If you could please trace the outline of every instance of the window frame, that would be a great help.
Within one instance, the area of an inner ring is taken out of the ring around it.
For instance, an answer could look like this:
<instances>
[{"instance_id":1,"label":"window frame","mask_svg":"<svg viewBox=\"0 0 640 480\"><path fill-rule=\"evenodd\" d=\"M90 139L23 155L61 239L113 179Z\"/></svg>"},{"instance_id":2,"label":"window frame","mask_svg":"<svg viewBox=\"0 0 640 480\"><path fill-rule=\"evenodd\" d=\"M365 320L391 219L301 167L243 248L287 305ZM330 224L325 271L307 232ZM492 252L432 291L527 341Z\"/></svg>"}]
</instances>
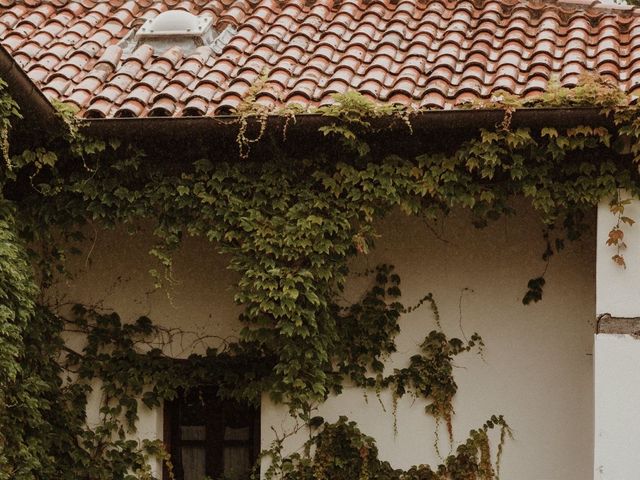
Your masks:
<instances>
[{"instance_id":1,"label":"window frame","mask_svg":"<svg viewBox=\"0 0 640 480\"><path fill-rule=\"evenodd\" d=\"M224 447L236 445L243 446L249 446L251 466L256 464L260 453L261 419L261 412L259 407L246 406L252 408L252 417L249 440L224 440L224 415L239 402L219 400L216 395L216 387L204 385L197 388L205 392L206 398L217 399L206 406L207 414L205 440L180 440L180 412L184 391L180 391L174 400L165 400L163 406L163 440L166 451L171 455L171 462L175 476L171 477L167 464L163 461L162 476L163 480L183 480L181 450L182 446L205 445L205 464L206 474L212 478L220 478L224 473Z\"/></svg>"}]
</instances>

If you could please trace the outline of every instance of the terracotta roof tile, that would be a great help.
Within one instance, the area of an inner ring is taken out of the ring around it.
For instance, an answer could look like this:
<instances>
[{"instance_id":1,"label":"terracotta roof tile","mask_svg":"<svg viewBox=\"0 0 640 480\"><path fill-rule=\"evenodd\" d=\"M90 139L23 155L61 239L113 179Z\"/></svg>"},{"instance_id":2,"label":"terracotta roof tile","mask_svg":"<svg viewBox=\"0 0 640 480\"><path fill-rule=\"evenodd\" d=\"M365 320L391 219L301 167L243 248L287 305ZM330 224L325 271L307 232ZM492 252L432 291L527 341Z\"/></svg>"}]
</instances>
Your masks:
<instances>
[{"instance_id":1,"label":"terracotta roof tile","mask_svg":"<svg viewBox=\"0 0 640 480\"><path fill-rule=\"evenodd\" d=\"M259 82L255 101L269 109L290 101L309 106L332 103L331 94L355 89L374 99L420 108L452 108L467 99L487 98L499 88L525 95L542 91L554 76L564 85L573 85L584 71L595 71L619 83L621 88L636 92L640 86L640 10L625 6L596 4L588 0L487 0L433 0L427 3L419 0L320 0L312 2L304 0L29 0L0 0L0 45L9 51L46 95L77 104L83 116L104 118L138 116L198 116L231 113ZM145 21L171 9L181 9L196 15L209 15L218 33L230 25L227 41L186 52L181 44L158 46L130 44L126 41Z\"/></svg>"},{"instance_id":2,"label":"terracotta roof tile","mask_svg":"<svg viewBox=\"0 0 640 480\"><path fill-rule=\"evenodd\" d=\"M145 109L145 104L137 99L129 99L124 102L114 113L114 117L119 118L127 118L140 117Z\"/></svg>"}]
</instances>

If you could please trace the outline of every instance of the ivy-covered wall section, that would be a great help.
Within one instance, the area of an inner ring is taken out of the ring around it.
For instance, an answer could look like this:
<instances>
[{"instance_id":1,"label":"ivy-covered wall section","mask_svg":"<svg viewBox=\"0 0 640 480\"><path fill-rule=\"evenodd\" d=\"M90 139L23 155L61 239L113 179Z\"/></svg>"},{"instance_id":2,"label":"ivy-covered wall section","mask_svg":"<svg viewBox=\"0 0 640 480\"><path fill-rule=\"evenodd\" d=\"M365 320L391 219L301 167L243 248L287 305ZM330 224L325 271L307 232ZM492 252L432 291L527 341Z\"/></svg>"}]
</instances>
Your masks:
<instances>
[{"instance_id":1,"label":"ivy-covered wall section","mask_svg":"<svg viewBox=\"0 0 640 480\"><path fill-rule=\"evenodd\" d=\"M349 461L348 478L489 479L499 476L499 456L511 429L498 413L470 432L469 439L442 456L441 464L400 471L378 460L374 443L345 420L323 427L312 411L348 380L373 391L389 390L397 397L415 395L428 401L427 412L452 431L453 401L458 389L452 367L457 355L482 347L482 336L474 334L465 339L448 337L438 321L406 368L385 372L384 359L395 351L400 317L422 304L437 316L437 305L429 294L415 305L400 304L400 278L388 265L374 271L375 285L360 301L346 307L341 300L352 258L366 255L377 240L376 221L398 210L433 221L454 209L467 209L478 228L513 213L512 199L520 195L528 199L543 223L542 267L523 288L522 303L539 302L545 287L545 262L588 229L586 218L602 198L613 198L612 260L624 267L624 232L634 221L624 215L625 198L619 192L638 197L640 186L635 158L639 133L636 109L613 87L595 78L571 90L557 88L527 102L501 94L491 103L468 107L504 109L504 122L453 149L449 145L419 156L377 155L364 139L372 133L372 119L391 116L410 125L412 112L371 103L355 93L337 97L337 104L316 111L332 121L321 131L337 148L322 148L299 159L277 148L268 162L252 161L245 127L248 118L264 121L267 115L248 100L239 111L239 154L200 159L192 164L153 162L133 144L85 138L69 110L59 108L67 131L50 139L34 138L32 145L14 145L5 133L2 211L2 283L0 411L0 479L151 478L150 455L170 461L159 442L136 443L128 435L136 429L140 401L151 408L175 396L178 389L216 382L223 396L258 402L264 391L319 432L302 455L283 459L278 441L268 453L274 463L264 474L273 478L336 478L338 462ZM156 243L150 251L159 265L150 273L159 287L171 292L173 254L187 236L208 240L212 250L229 257L229 268L237 274L235 301L242 309L243 330L238 341L178 364L152 345L167 332L145 317L127 325L118 315L78 306L67 316L45 304L39 294L66 271L67 258L88 226L136 225L151 222ZM615 119L615 127L511 128L510 119L515 107L598 106ZM101 379L101 423L92 428L85 424L86 398L96 379ZM19 113L5 93L0 102L4 133ZM64 329L87 337L84 347L75 351L60 340ZM297 112L290 108L276 113L292 118ZM499 432L497 445L489 441L491 430ZM264 131L264 137L283 133Z\"/></svg>"}]
</instances>

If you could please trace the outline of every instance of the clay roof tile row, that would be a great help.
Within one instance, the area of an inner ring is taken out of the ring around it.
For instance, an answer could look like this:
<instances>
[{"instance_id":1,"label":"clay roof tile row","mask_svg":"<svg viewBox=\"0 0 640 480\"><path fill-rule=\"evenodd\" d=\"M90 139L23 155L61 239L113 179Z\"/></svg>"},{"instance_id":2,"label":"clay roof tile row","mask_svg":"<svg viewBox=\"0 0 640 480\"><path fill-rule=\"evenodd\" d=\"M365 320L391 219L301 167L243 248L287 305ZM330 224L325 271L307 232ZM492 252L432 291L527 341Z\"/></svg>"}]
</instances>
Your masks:
<instances>
[{"instance_id":1,"label":"clay roof tile row","mask_svg":"<svg viewBox=\"0 0 640 480\"><path fill-rule=\"evenodd\" d=\"M252 90L258 103L268 108L295 102L310 106L331 103L331 94L357 90L377 101L398 103L417 108L451 108L468 99L488 98L498 89L525 95L542 91L554 76L564 85L574 85L583 72L596 72L616 82L627 92L640 91L640 11L629 7L574 0L547 2L508 0L322 0L314 2L299 0L0 0L0 45L10 52L36 85L49 97L75 104L84 117L199 116L231 113ZM215 47L203 46L187 53L179 43L160 50L144 43L132 48L125 40L148 19L173 8L211 17L218 33L230 26L234 28L226 44Z\"/></svg>"}]
</instances>

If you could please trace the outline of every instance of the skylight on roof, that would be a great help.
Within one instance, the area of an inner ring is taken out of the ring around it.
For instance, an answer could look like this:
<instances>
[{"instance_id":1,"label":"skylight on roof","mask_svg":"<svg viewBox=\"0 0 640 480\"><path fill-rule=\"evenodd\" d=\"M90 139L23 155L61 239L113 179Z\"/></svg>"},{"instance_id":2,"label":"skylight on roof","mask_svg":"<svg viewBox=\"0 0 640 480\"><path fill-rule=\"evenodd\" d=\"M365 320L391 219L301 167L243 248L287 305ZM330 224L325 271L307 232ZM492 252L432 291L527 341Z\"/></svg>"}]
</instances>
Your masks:
<instances>
[{"instance_id":1,"label":"skylight on roof","mask_svg":"<svg viewBox=\"0 0 640 480\"><path fill-rule=\"evenodd\" d=\"M159 36L183 36L192 37L201 36L211 29L212 19L210 16L196 16L188 12L180 10L172 11L171 10L162 13L155 18L147 20L140 30L137 35L140 38Z\"/></svg>"},{"instance_id":2,"label":"skylight on roof","mask_svg":"<svg viewBox=\"0 0 640 480\"><path fill-rule=\"evenodd\" d=\"M187 56L199 47L204 45L212 47L215 51L220 48L222 43L229 38L231 32L218 32L213 26L213 18L207 15L197 16L182 10L168 10L151 19L147 19L141 27L126 38L122 42L126 51L130 52L142 44L147 44L153 48L155 54L161 54L170 48L179 46Z\"/></svg>"}]
</instances>

